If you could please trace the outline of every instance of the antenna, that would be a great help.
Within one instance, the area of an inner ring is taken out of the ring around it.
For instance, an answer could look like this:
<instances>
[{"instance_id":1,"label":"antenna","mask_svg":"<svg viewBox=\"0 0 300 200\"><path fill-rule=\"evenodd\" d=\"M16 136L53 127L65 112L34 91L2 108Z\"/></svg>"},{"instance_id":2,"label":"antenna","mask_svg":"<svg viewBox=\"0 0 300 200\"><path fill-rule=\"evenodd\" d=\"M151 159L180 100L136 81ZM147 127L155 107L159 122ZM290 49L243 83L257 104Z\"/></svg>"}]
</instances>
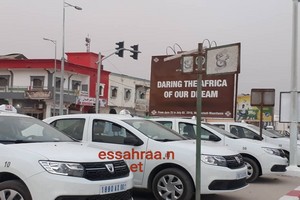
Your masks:
<instances>
[{"instance_id":1,"label":"antenna","mask_svg":"<svg viewBox=\"0 0 300 200\"><path fill-rule=\"evenodd\" d=\"M85 51L90 52L90 46L91 40L89 36L89 34L85 39L86 44L85 44L87 48L87 50Z\"/></svg>"}]
</instances>

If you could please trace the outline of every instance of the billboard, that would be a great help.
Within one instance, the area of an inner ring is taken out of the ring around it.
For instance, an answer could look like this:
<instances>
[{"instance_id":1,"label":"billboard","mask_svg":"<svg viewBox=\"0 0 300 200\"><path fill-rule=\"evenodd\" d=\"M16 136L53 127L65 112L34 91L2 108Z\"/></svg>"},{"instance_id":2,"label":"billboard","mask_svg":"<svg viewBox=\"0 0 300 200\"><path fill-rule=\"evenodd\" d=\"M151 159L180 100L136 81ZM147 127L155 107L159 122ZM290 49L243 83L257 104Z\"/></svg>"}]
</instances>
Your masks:
<instances>
[{"instance_id":1,"label":"billboard","mask_svg":"<svg viewBox=\"0 0 300 200\"><path fill-rule=\"evenodd\" d=\"M255 106L251 106L251 96L249 95L241 95L237 97L237 107L236 120L239 121L245 120L246 121L256 121L260 120L260 108ZM263 117L262 121L267 122L272 122L273 120L273 107L268 107L264 106L263 109Z\"/></svg>"},{"instance_id":2,"label":"billboard","mask_svg":"<svg viewBox=\"0 0 300 200\"><path fill-rule=\"evenodd\" d=\"M291 92L280 92L280 100L279 117L279 122L285 123L289 123L293 121L292 119L291 121L291 107L290 109L291 101ZM298 111L297 122L300 122L300 114L299 116L300 110L300 96L299 94L300 92L297 92L297 99Z\"/></svg>"},{"instance_id":3,"label":"billboard","mask_svg":"<svg viewBox=\"0 0 300 200\"><path fill-rule=\"evenodd\" d=\"M195 116L197 108L196 106L197 100L197 73L183 73L180 69L180 59L176 59L168 61L163 60L168 56L153 56L151 64L151 76L150 95L149 114L153 116L177 116L181 117L186 116ZM203 73L202 80L202 89L201 93L202 101L202 112L200 116L210 118L212 117L217 118L233 118L234 108L235 74L221 75L207 76Z\"/></svg>"}]
</instances>

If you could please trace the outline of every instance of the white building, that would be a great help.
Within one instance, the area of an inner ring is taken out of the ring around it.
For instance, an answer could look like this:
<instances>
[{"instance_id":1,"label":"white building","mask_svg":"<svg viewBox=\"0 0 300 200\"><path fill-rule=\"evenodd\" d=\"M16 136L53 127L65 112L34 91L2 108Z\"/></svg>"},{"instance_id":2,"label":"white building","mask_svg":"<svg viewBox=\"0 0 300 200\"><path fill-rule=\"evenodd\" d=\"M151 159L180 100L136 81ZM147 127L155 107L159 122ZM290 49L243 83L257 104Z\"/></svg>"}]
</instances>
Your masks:
<instances>
[{"instance_id":1,"label":"white building","mask_svg":"<svg viewBox=\"0 0 300 200\"><path fill-rule=\"evenodd\" d=\"M118 113L124 109L128 110L132 114L142 116L148 115L149 102L150 82L149 80L134 77L121 74L114 73L110 73L109 78L109 96L108 105L110 109L115 109Z\"/></svg>"}]
</instances>

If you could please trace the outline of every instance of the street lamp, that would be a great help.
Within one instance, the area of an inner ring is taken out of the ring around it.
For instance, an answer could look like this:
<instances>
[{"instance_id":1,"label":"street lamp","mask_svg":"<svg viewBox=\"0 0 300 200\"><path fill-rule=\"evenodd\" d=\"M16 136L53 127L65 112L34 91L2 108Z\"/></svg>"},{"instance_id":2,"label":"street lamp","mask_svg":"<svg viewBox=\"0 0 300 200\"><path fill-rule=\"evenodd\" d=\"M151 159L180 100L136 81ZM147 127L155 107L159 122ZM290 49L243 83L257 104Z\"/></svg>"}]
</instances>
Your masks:
<instances>
[{"instance_id":1,"label":"street lamp","mask_svg":"<svg viewBox=\"0 0 300 200\"><path fill-rule=\"evenodd\" d=\"M82 8L68 3L63 0L63 30L62 47L62 51L61 68L61 75L60 92L59 110L59 114L62 115L63 115L63 108L64 86L63 88L64 82L64 68L65 56L64 58L65 50L65 16L65 8L68 7L72 7L78 10L82 10Z\"/></svg>"},{"instance_id":2,"label":"street lamp","mask_svg":"<svg viewBox=\"0 0 300 200\"><path fill-rule=\"evenodd\" d=\"M57 68L56 59L57 55L56 57L57 53L57 44L56 40L52 40L47 38L43 38L44 40L52 42L55 46L55 53L54 66L54 70L53 77L54 83L53 88L54 86L53 93L53 114L55 117L56 113L56 78Z\"/></svg>"},{"instance_id":3,"label":"street lamp","mask_svg":"<svg viewBox=\"0 0 300 200\"><path fill-rule=\"evenodd\" d=\"M292 167L297 167L297 146L298 124L298 114L297 91L297 59L298 31L298 4L299 0L293 0L293 20L292 43L292 47L291 68L291 93L290 108L291 112L290 117L291 115L290 131L291 135L290 136L290 161L289 166Z\"/></svg>"}]
</instances>

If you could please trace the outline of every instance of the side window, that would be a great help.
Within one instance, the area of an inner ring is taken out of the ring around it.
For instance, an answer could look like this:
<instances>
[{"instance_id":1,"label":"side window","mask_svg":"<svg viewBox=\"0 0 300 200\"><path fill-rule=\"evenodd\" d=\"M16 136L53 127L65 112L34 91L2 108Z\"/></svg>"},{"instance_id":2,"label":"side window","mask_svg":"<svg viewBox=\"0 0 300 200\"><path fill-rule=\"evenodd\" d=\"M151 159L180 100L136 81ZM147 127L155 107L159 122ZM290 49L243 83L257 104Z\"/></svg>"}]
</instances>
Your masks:
<instances>
[{"instance_id":1,"label":"side window","mask_svg":"<svg viewBox=\"0 0 300 200\"><path fill-rule=\"evenodd\" d=\"M256 138L258 135L254 132L246 128L242 127L242 130L243 128L245 138L256 139Z\"/></svg>"},{"instance_id":2,"label":"side window","mask_svg":"<svg viewBox=\"0 0 300 200\"><path fill-rule=\"evenodd\" d=\"M115 98L113 99L117 98L118 90L118 88L113 86L111 86L111 98Z\"/></svg>"},{"instance_id":3,"label":"side window","mask_svg":"<svg viewBox=\"0 0 300 200\"><path fill-rule=\"evenodd\" d=\"M180 122L179 125L179 133L184 136L191 139L195 139L196 137L196 125L191 124L187 123Z\"/></svg>"},{"instance_id":4,"label":"side window","mask_svg":"<svg viewBox=\"0 0 300 200\"><path fill-rule=\"evenodd\" d=\"M213 135L214 135L214 134L207 130L203 128L201 128L201 139L204 140L210 140L210 136Z\"/></svg>"},{"instance_id":5,"label":"side window","mask_svg":"<svg viewBox=\"0 0 300 200\"><path fill-rule=\"evenodd\" d=\"M135 137L133 134L123 127L119 125L112 122L101 120L95 120L93 121L92 140L94 142L100 142L118 144L124 144L124 140L127 138L131 137Z\"/></svg>"},{"instance_id":6,"label":"side window","mask_svg":"<svg viewBox=\"0 0 300 200\"><path fill-rule=\"evenodd\" d=\"M31 79L31 84L30 84L33 89L43 89L44 85L44 77L42 76L32 76L30 77Z\"/></svg>"},{"instance_id":7,"label":"side window","mask_svg":"<svg viewBox=\"0 0 300 200\"><path fill-rule=\"evenodd\" d=\"M53 126L60 131L64 132L64 133L73 138L78 140L82 140L83 136L84 125L85 123L85 119L60 119L62 120L57 120L51 123L52 127Z\"/></svg>"},{"instance_id":8,"label":"side window","mask_svg":"<svg viewBox=\"0 0 300 200\"><path fill-rule=\"evenodd\" d=\"M230 128L230 132L240 138L245 138L254 139L256 134L256 133L246 128L239 126L231 125Z\"/></svg>"}]
</instances>

